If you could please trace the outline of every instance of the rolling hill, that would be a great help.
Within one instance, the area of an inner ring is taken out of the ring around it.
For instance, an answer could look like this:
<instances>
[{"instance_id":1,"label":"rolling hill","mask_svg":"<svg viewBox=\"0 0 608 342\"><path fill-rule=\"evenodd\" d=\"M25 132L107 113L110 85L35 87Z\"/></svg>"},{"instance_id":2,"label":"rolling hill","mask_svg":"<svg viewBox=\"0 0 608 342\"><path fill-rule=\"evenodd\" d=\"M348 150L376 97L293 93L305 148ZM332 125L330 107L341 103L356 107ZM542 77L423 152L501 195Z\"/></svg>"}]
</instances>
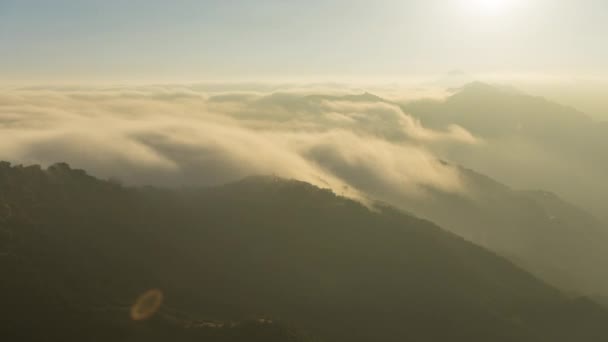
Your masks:
<instances>
[{"instance_id":1,"label":"rolling hill","mask_svg":"<svg viewBox=\"0 0 608 342\"><path fill-rule=\"evenodd\" d=\"M402 105L403 110L419 119L426 127L444 128L450 125L459 125L481 139L482 143L472 146L451 146L442 151L440 155L456 164L463 165L519 189L542 189L550 191L581 207L607 223L608 187L603 179L608 169L608 126L603 122L596 121L576 109L558 104L541 97L529 95L509 87L474 82L454 91L453 95L444 100L425 100L415 101Z\"/></svg>"},{"instance_id":2,"label":"rolling hill","mask_svg":"<svg viewBox=\"0 0 608 342\"><path fill-rule=\"evenodd\" d=\"M0 260L4 274L0 291L3 304L0 314L3 334L14 340L161 340L168 335L173 340L256 341L247 335L266 341L299 341L305 339L288 326L324 341L575 341L605 341L608 336L608 314L600 306L584 298L570 298L498 256L445 231L431 223L378 204L375 210L305 183L270 177L254 177L219 187L172 190L151 188L126 188L115 183L99 180L61 163L44 170L37 166L23 167L0 164ZM131 322L124 311L140 293L151 288L161 289L166 298L160 313L142 325ZM234 330L208 332L208 327L193 331L189 322L246 322L258 316L288 323L261 325L236 324Z\"/></svg>"},{"instance_id":3,"label":"rolling hill","mask_svg":"<svg viewBox=\"0 0 608 342\"><path fill-rule=\"evenodd\" d=\"M608 243L608 226L587 212L547 191L524 191L516 190L472 170L461 167L459 173L467 191L463 193L450 193L429 189L425 197L405 198L397 198L393 201L414 214L429 219L455 234L504 256L544 280L565 290L590 295L606 294L608 287L608 274L603 266L608 257L605 247Z\"/></svg>"}]
</instances>

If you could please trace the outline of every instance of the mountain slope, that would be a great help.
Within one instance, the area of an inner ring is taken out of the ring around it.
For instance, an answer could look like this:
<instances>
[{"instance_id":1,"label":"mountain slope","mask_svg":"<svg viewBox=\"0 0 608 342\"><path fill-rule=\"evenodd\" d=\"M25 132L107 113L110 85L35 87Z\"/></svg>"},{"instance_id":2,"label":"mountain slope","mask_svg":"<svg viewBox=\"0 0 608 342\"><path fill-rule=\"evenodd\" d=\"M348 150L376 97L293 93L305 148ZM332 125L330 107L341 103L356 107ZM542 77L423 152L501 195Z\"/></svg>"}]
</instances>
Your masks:
<instances>
[{"instance_id":1,"label":"mountain slope","mask_svg":"<svg viewBox=\"0 0 608 342\"><path fill-rule=\"evenodd\" d=\"M561 199L564 195L573 203L589 203L575 200L582 195L588 199L599 198L608 193L595 161L602 158L593 157L591 171L579 159L602 154L583 151L576 153L571 151L594 134L587 133L596 129L596 123L577 110L556 104L539 97L530 96L510 87L496 86L475 82L455 91L454 95L443 101L414 102L406 106L406 110L415 113L426 126L442 131L452 124L459 124L475 134L479 138L476 144L424 144L426 148L455 163L482 170L495 178L516 186L512 188L479 173L462 168L454 171L462 184L463 192L443 192L429 188L424 195L413 194L396 185L387 186L382 182L373 183L360 165L353 167L352 162L338 153L326 152L322 149L312 154L319 164L371 198L377 198L435 222L455 233L511 259L551 283L570 291L594 295L608 291L608 273L603 265L608 256L605 247L608 243L608 225ZM259 100L285 107L285 119L289 120L315 112L312 108L320 106L327 100L383 104L399 111L397 107L377 96L366 93L361 95L339 96L322 95L274 94ZM375 135L401 143L409 140L394 127L399 127L399 117L384 116L379 112L362 110L364 133ZM560 198L548 192L515 191L528 188L558 191ZM417 166L403 165L396 172L407 175ZM605 201L592 202L595 208L603 206ZM589 146L598 149L603 144L589 142ZM414 174L424 174L419 169Z\"/></svg>"},{"instance_id":2,"label":"mountain slope","mask_svg":"<svg viewBox=\"0 0 608 342\"><path fill-rule=\"evenodd\" d=\"M414 214L429 219L456 234L509 258L519 265L550 283L566 290L593 295L606 293L608 286L608 274L603 265L608 256L605 247L608 243L608 227L590 214L546 191L517 191L490 178L468 169L460 168L459 174L466 189L466 193L448 193L428 188L427 196L414 198L397 198L392 201Z\"/></svg>"},{"instance_id":3,"label":"mountain slope","mask_svg":"<svg viewBox=\"0 0 608 342\"><path fill-rule=\"evenodd\" d=\"M569 136L573 125L580 127L591 126L594 122L584 114L572 108L556 104L541 97L530 96L511 88L491 85L480 82L472 82L459 89L444 101L415 101L404 106L405 111L419 117L425 125L431 127L442 128L452 124L459 124L479 136L486 138L515 134L530 136L535 136L540 139L557 139Z\"/></svg>"},{"instance_id":4,"label":"mountain slope","mask_svg":"<svg viewBox=\"0 0 608 342\"><path fill-rule=\"evenodd\" d=\"M427 127L442 128L452 125L459 125L481 139L481 143L474 146L451 146L442 151L441 156L455 163L461 164L520 189L544 189L554 192L591 212L596 216L607 222L608 185L603 180L608 168L608 131L605 124L595 121L575 109L557 104L540 97L531 96L508 88L476 82L459 89L444 101L427 100L410 102L402 106L403 110L419 119Z\"/></svg>"},{"instance_id":5,"label":"mountain slope","mask_svg":"<svg viewBox=\"0 0 608 342\"><path fill-rule=\"evenodd\" d=\"M0 168L0 205L4 208L0 225L2 233L0 260L8 282L3 282L1 311L3 330L17 334L44 331L49 340L66 336L66 326L89 327L82 322L93 322L97 329L74 329L67 335L78 339L101 330L119 340L129 340L116 325L129 325L113 315L102 319L88 313L90 308L129 305L138 294L149 288L160 288L165 294L164 310L184 312L197 319L231 321L263 316L281 318L326 341L480 340L503 341L604 341L608 335L606 312L587 300L571 300L504 260L429 223L383 206L374 212L361 205L304 183L263 176L216 188L173 191L149 188L130 189L95 179L62 163L45 170L34 167L10 167L4 164ZM191 340L189 335L173 329L176 340ZM149 330L162 331L163 325L151 320Z\"/></svg>"}]
</instances>

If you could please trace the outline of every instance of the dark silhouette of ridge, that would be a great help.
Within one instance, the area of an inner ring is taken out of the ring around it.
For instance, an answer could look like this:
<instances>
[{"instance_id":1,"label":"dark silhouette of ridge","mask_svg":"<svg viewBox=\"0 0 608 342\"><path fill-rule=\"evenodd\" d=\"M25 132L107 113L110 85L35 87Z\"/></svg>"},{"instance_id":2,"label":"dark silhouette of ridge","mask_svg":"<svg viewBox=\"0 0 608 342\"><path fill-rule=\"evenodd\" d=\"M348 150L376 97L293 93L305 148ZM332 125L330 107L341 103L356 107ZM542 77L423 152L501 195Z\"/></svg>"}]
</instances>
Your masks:
<instances>
[{"instance_id":1,"label":"dark silhouette of ridge","mask_svg":"<svg viewBox=\"0 0 608 342\"><path fill-rule=\"evenodd\" d=\"M48 168L12 166L5 163L0 164L0 208L5 208L0 223L0 266L4 275L1 284L0 332L9 340L80 340L271 341L304 341L303 335L279 323L225 324L225 330L210 327L203 322L245 322L252 317L279 319L323 341L575 341L605 341L608 336L608 313L587 299L571 299L501 258L430 223L382 205L372 211L362 205L306 183L272 177L253 177L221 187L174 190L150 188L127 188L112 182L99 180L61 163ZM147 322L131 322L123 313L140 293L151 288L162 289L165 299L160 312Z\"/></svg>"}]
</instances>

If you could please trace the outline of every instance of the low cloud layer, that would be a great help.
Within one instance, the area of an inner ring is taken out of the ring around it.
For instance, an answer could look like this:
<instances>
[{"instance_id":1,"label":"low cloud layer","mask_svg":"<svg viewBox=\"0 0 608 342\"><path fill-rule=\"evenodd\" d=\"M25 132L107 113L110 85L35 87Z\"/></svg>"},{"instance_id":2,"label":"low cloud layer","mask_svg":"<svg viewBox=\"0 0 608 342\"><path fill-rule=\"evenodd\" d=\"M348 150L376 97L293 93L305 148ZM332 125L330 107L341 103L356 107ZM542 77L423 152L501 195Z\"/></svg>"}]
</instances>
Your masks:
<instances>
[{"instance_id":1,"label":"low cloud layer","mask_svg":"<svg viewBox=\"0 0 608 342\"><path fill-rule=\"evenodd\" d=\"M381 100L370 94L358 95L309 95L299 92L276 92L270 93L236 92L206 93L195 88L178 86L100 89L25 89L6 91L0 94L0 158L18 163L47 165L59 161L65 161L100 177L114 177L133 185L149 184L162 186L211 185L233 181L254 174L274 174L278 176L303 180L354 198L364 199L369 196L380 199L386 194L392 196L422 196L428 188L451 192L463 191L457 170L441 162L431 151L446 144L477 144L477 139L460 127L452 126L444 131L427 129L393 103Z\"/></svg>"}]
</instances>

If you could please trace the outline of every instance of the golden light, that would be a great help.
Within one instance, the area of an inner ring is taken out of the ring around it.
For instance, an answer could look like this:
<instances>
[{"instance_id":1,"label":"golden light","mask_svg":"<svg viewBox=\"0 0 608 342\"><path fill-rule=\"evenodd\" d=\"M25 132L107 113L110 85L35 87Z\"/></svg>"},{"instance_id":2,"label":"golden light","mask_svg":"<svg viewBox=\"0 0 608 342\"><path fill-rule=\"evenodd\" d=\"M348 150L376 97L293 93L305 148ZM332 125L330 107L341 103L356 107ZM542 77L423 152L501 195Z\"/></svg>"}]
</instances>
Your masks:
<instances>
[{"instance_id":1,"label":"golden light","mask_svg":"<svg viewBox=\"0 0 608 342\"><path fill-rule=\"evenodd\" d=\"M516 0L465 0L469 8L481 14L490 15L497 15L502 14L511 8Z\"/></svg>"},{"instance_id":2,"label":"golden light","mask_svg":"<svg viewBox=\"0 0 608 342\"><path fill-rule=\"evenodd\" d=\"M144 293L138 297L136 301L132 306L130 311L130 315L133 320L138 321L142 321L147 319L153 316L159 309L162 303L163 299L163 293L158 289L153 289Z\"/></svg>"}]
</instances>

